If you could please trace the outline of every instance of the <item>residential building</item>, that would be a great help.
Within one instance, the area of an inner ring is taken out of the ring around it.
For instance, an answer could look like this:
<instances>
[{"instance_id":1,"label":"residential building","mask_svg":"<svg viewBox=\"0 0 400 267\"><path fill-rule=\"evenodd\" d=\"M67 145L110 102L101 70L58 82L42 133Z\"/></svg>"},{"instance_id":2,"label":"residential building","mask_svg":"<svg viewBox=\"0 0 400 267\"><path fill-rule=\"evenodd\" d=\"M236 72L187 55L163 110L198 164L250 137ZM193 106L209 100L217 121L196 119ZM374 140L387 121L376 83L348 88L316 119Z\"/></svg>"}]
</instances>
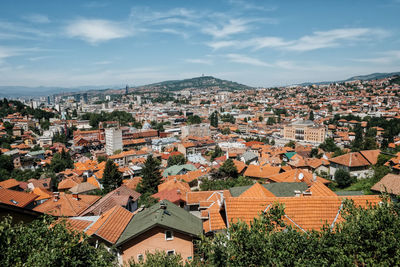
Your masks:
<instances>
[{"instance_id":1,"label":"residential building","mask_svg":"<svg viewBox=\"0 0 400 267\"><path fill-rule=\"evenodd\" d=\"M109 129L105 129L106 149L106 154L109 155L113 155L115 151L119 151L118 150L122 151L123 147L122 136L122 132L120 129L112 128L107 128Z\"/></svg>"}]
</instances>

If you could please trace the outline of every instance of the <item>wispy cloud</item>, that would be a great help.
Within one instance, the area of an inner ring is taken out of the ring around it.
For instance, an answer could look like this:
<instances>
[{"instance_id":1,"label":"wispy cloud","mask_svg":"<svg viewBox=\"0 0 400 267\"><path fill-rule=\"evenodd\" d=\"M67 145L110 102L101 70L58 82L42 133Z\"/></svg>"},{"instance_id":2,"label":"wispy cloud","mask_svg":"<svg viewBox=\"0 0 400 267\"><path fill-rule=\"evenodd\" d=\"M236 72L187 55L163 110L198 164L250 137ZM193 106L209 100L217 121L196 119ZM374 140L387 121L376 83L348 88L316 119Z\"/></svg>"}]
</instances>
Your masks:
<instances>
[{"instance_id":1,"label":"wispy cloud","mask_svg":"<svg viewBox=\"0 0 400 267\"><path fill-rule=\"evenodd\" d=\"M387 51L378 53L376 57L362 58L351 59L352 61L366 63L385 64L396 63L400 63L400 50L390 50L392 51Z\"/></svg>"},{"instance_id":2,"label":"wispy cloud","mask_svg":"<svg viewBox=\"0 0 400 267\"><path fill-rule=\"evenodd\" d=\"M50 18L49 20L48 16L41 14L32 14L24 16L23 15L23 19L24 19L32 23L36 23L43 24L50 23Z\"/></svg>"},{"instance_id":3,"label":"wispy cloud","mask_svg":"<svg viewBox=\"0 0 400 267\"><path fill-rule=\"evenodd\" d=\"M270 64L269 64L256 58L254 58L239 54L227 54L226 56L229 60L233 62L251 65L256 66L269 67L272 65Z\"/></svg>"},{"instance_id":4,"label":"wispy cloud","mask_svg":"<svg viewBox=\"0 0 400 267\"><path fill-rule=\"evenodd\" d=\"M325 31L319 31L313 32L313 34L304 36L296 40L285 40L279 37L258 37L245 40L235 40L213 41L207 43L207 45L215 50L223 48L232 48L237 49L252 48L256 50L264 48L278 48L283 50L298 51L309 51L318 49L338 46L343 45L347 42L355 42L363 40L377 40L388 36L389 32L381 29L365 28L349 28L345 29L336 29Z\"/></svg>"},{"instance_id":5,"label":"wispy cloud","mask_svg":"<svg viewBox=\"0 0 400 267\"><path fill-rule=\"evenodd\" d=\"M186 62L190 63L199 64L212 65L213 63L214 62L210 59L185 59Z\"/></svg>"},{"instance_id":6,"label":"wispy cloud","mask_svg":"<svg viewBox=\"0 0 400 267\"><path fill-rule=\"evenodd\" d=\"M286 47L289 50L302 51L306 51L318 49L323 48L339 46L343 41L358 41L363 38L366 39L373 39L385 37L388 35L388 32L380 29L362 28L348 28L346 29L337 29L326 31L317 31L310 35L304 36L294 42L293 44Z\"/></svg>"},{"instance_id":7,"label":"wispy cloud","mask_svg":"<svg viewBox=\"0 0 400 267\"><path fill-rule=\"evenodd\" d=\"M251 10L266 11L273 11L277 10L277 7L275 6L267 7L257 4L251 3L250 1L236 0L229 0L229 3L237 7L247 10Z\"/></svg>"},{"instance_id":8,"label":"wispy cloud","mask_svg":"<svg viewBox=\"0 0 400 267\"><path fill-rule=\"evenodd\" d=\"M42 30L37 29L30 26L26 24L21 23L17 23L6 21L0 21L0 39L33 39L46 38L51 36L51 34Z\"/></svg>"},{"instance_id":9,"label":"wispy cloud","mask_svg":"<svg viewBox=\"0 0 400 267\"><path fill-rule=\"evenodd\" d=\"M66 32L68 36L72 37L79 38L91 44L96 44L100 42L108 41L114 39L123 38L131 35L132 33L128 28L121 23L116 22L108 20L94 19L79 19L70 23L66 28Z\"/></svg>"},{"instance_id":10,"label":"wispy cloud","mask_svg":"<svg viewBox=\"0 0 400 267\"><path fill-rule=\"evenodd\" d=\"M203 30L203 32L212 36L215 38L222 38L235 34L241 33L246 31L249 29L249 25L250 21L241 19L230 19L227 23L219 27L212 25L206 26Z\"/></svg>"}]
</instances>

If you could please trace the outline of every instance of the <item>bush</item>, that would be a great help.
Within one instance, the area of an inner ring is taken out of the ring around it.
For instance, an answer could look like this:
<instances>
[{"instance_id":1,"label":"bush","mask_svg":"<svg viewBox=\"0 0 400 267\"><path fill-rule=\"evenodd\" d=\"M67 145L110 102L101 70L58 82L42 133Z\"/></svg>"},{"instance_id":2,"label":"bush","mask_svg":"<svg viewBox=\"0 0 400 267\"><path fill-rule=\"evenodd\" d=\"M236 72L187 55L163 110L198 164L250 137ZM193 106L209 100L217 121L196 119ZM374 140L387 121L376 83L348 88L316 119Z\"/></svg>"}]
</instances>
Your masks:
<instances>
[{"instance_id":1,"label":"bush","mask_svg":"<svg viewBox=\"0 0 400 267\"><path fill-rule=\"evenodd\" d=\"M350 173L342 169L338 169L335 173L334 178L335 176L335 180L340 188L344 188L349 186L354 182L357 180L353 177L351 177Z\"/></svg>"}]
</instances>

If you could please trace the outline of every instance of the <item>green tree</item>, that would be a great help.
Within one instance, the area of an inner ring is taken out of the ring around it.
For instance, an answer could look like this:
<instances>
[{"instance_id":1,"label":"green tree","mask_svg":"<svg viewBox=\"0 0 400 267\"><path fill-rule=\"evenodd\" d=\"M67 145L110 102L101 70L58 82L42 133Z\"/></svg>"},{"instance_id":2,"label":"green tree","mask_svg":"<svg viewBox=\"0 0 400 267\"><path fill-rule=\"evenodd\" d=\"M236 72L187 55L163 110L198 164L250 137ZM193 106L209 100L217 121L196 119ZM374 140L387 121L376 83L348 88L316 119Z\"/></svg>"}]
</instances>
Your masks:
<instances>
[{"instance_id":1,"label":"green tree","mask_svg":"<svg viewBox=\"0 0 400 267\"><path fill-rule=\"evenodd\" d=\"M11 217L7 217L0 222L0 261L3 266L111 266L116 264L114 256L102 245L96 248L88 243L88 236L82 233L69 230L64 223L56 223L49 217L38 219L28 224L13 224Z\"/></svg>"},{"instance_id":2,"label":"green tree","mask_svg":"<svg viewBox=\"0 0 400 267\"><path fill-rule=\"evenodd\" d=\"M212 161L216 160L214 159L217 158L223 155L224 153L221 148L217 145L214 150L211 156L211 161Z\"/></svg>"},{"instance_id":3,"label":"green tree","mask_svg":"<svg viewBox=\"0 0 400 267\"><path fill-rule=\"evenodd\" d=\"M182 165L186 163L187 161L184 155L182 154L177 154L179 155L174 155L169 157L167 162L168 166L169 167L175 165Z\"/></svg>"},{"instance_id":4,"label":"green tree","mask_svg":"<svg viewBox=\"0 0 400 267\"><path fill-rule=\"evenodd\" d=\"M312 109L309 114L309 120L314 121L314 113Z\"/></svg>"},{"instance_id":5,"label":"green tree","mask_svg":"<svg viewBox=\"0 0 400 267\"><path fill-rule=\"evenodd\" d=\"M219 169L218 171L222 176L226 178L230 177L233 178L237 178L238 176L238 172L236 167L232 159L227 159L222 165Z\"/></svg>"},{"instance_id":6,"label":"green tree","mask_svg":"<svg viewBox=\"0 0 400 267\"><path fill-rule=\"evenodd\" d=\"M218 128L218 113L219 112L215 111L210 115L209 119L210 121L210 125L216 128Z\"/></svg>"},{"instance_id":7,"label":"green tree","mask_svg":"<svg viewBox=\"0 0 400 267\"><path fill-rule=\"evenodd\" d=\"M181 258L180 254L169 255L164 251L157 251L154 253L146 252L146 260L144 261L135 260L134 258L129 261L129 266L132 267L182 267L186 266L183 261L182 256Z\"/></svg>"},{"instance_id":8,"label":"green tree","mask_svg":"<svg viewBox=\"0 0 400 267\"><path fill-rule=\"evenodd\" d=\"M227 135L231 133L230 129L226 127L227 128L222 129L221 132L223 135Z\"/></svg>"},{"instance_id":9,"label":"green tree","mask_svg":"<svg viewBox=\"0 0 400 267\"><path fill-rule=\"evenodd\" d=\"M268 117L266 124L268 125L272 125L276 123L276 121L274 117Z\"/></svg>"},{"instance_id":10,"label":"green tree","mask_svg":"<svg viewBox=\"0 0 400 267\"><path fill-rule=\"evenodd\" d=\"M326 138L323 143L320 144L319 147L320 148L324 150L326 152L334 152L341 149L335 144L335 143L333 138Z\"/></svg>"},{"instance_id":11,"label":"green tree","mask_svg":"<svg viewBox=\"0 0 400 267\"><path fill-rule=\"evenodd\" d=\"M198 115L192 115L188 116L187 120L187 124L191 125L192 124L199 124L203 121L202 120Z\"/></svg>"},{"instance_id":12,"label":"green tree","mask_svg":"<svg viewBox=\"0 0 400 267\"><path fill-rule=\"evenodd\" d=\"M334 175L335 179L335 180L340 188L344 188L350 186L355 180L356 179L352 178L349 172L342 169L338 169L338 171L337 169Z\"/></svg>"},{"instance_id":13,"label":"green tree","mask_svg":"<svg viewBox=\"0 0 400 267\"><path fill-rule=\"evenodd\" d=\"M118 166L111 160L107 160L104 171L102 179L102 183L104 192L107 193L117 188L122 185L123 180L122 173L118 170Z\"/></svg>"},{"instance_id":14,"label":"green tree","mask_svg":"<svg viewBox=\"0 0 400 267\"><path fill-rule=\"evenodd\" d=\"M292 140L290 141L286 144L285 143L285 147L289 147L294 149L296 146L296 142Z\"/></svg>"},{"instance_id":15,"label":"green tree","mask_svg":"<svg viewBox=\"0 0 400 267\"><path fill-rule=\"evenodd\" d=\"M161 182L162 177L160 171L160 162L151 155L149 155L146 160L144 166L142 170L142 179L140 183L138 184L137 191L143 194L147 192L153 194L157 192L157 187Z\"/></svg>"},{"instance_id":16,"label":"green tree","mask_svg":"<svg viewBox=\"0 0 400 267\"><path fill-rule=\"evenodd\" d=\"M54 173L58 173L65 170L65 169L72 168L73 166L73 161L71 158L70 154L68 153L63 149L61 152L62 153L55 153L53 157L50 164L50 170L54 172Z\"/></svg>"}]
</instances>

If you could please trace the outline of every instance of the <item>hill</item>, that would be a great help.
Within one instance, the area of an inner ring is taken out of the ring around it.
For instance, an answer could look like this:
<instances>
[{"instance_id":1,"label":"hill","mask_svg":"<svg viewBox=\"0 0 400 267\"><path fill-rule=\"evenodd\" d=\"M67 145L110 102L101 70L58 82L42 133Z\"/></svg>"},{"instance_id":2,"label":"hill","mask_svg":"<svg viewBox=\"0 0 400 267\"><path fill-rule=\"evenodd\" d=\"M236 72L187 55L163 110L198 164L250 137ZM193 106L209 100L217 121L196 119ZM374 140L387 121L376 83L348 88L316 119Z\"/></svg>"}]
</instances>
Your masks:
<instances>
[{"instance_id":1,"label":"hill","mask_svg":"<svg viewBox=\"0 0 400 267\"><path fill-rule=\"evenodd\" d=\"M345 82L357 80L373 80L386 78L398 75L400 75L400 72L393 72L391 73L375 73L364 75L354 76L350 78L344 80L334 81L313 82L307 82L299 84L301 86L314 85L312 84L319 85L335 83Z\"/></svg>"},{"instance_id":2,"label":"hill","mask_svg":"<svg viewBox=\"0 0 400 267\"><path fill-rule=\"evenodd\" d=\"M188 79L180 80L174 80L157 83L136 87L134 90L137 91L177 91L190 89L200 90L213 89L218 90L241 90L252 89L252 87L241 84L234 82L220 79L210 76L203 76L201 77L197 77Z\"/></svg>"}]
</instances>

